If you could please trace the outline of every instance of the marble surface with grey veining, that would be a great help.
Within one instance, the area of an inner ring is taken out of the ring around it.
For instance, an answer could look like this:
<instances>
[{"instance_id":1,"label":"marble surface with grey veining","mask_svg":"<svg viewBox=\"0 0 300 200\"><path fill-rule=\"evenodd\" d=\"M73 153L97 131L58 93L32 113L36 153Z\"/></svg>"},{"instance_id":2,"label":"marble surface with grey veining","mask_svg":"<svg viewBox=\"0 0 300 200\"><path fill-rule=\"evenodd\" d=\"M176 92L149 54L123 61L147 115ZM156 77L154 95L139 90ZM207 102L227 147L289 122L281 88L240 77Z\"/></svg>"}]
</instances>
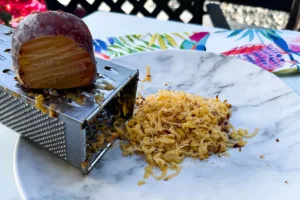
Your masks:
<instances>
[{"instance_id":1,"label":"marble surface with grey veining","mask_svg":"<svg viewBox=\"0 0 300 200\"><path fill-rule=\"evenodd\" d=\"M230 199L235 200L272 199L299 199L300 177L300 98L296 93L277 77L253 65L234 58L221 56L205 52L191 51L160 51L156 52L136 54L123 57L114 61L130 68L138 68L140 72L140 79L144 78L147 64L151 67L152 83L143 83L142 95L147 95L162 89L169 89L180 90L208 97L214 97L218 94L220 99L227 99L233 106L233 115L230 122L235 126L249 129L252 132L256 127L261 130L255 138L250 139L248 145L240 152L236 149L229 149L230 157L223 157L211 156L207 162L186 158L182 164L182 172L176 177L168 181L157 181L152 178L146 179L146 184L140 187L136 184L143 178L144 158L137 156L123 157L117 142L96 166L89 175L84 176L77 170L24 140L20 139L17 144L15 156L15 174L19 189L24 199L41 200L63 200L81 199L94 200L128 200L155 200L188 199L211 200ZM262 154L264 158L260 158Z\"/></svg>"}]
</instances>

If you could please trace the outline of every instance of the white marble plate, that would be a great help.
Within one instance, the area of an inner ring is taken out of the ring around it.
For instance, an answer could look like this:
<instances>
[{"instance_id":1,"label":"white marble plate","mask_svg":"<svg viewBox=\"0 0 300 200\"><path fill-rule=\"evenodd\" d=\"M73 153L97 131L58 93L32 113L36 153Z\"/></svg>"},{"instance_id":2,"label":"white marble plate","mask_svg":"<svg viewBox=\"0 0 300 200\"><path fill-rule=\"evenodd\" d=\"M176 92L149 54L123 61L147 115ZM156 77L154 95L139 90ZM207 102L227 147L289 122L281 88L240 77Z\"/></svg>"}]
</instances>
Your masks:
<instances>
[{"instance_id":1,"label":"white marble plate","mask_svg":"<svg viewBox=\"0 0 300 200\"><path fill-rule=\"evenodd\" d=\"M266 199L278 200L299 197L300 179L300 97L277 77L253 65L234 58L196 51L160 51L156 52L137 54L120 58L114 61L127 67L140 69L140 79L145 78L145 70L147 65L151 66L152 83L144 83L143 95L155 92L161 89L170 89L181 90L209 97L213 97L218 94L221 99L226 99L235 106L231 122L237 127L247 128L252 132L256 127L260 128L259 135L249 141L248 145L240 152L236 149L229 150L231 157L221 157L213 156L206 162L197 160L187 159L182 163L182 171L179 176L169 181L156 181L151 178L147 180L147 184L140 187L137 186L138 181L142 180L145 163L143 159L137 156L127 157L122 157L118 144L114 145L91 173L85 177L77 170L24 140L20 139L16 147L15 158L15 175L20 191L25 199L49 199L66 200L70 199L107 200L130 200L139 199L148 200L159 199L163 200L186 199L216 200L225 199L239 200ZM275 142L277 137L280 142ZM261 159L262 154L265 158Z\"/></svg>"}]
</instances>

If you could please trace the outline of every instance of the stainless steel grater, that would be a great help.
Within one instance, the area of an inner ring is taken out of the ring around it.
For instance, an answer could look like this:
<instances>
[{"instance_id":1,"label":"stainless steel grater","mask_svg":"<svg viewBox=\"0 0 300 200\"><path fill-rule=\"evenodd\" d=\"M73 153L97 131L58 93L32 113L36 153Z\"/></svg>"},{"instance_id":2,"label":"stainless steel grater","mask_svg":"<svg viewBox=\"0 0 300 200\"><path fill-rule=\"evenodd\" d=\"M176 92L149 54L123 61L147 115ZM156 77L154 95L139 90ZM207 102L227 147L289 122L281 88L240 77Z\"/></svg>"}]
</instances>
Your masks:
<instances>
[{"instance_id":1,"label":"stainless steel grater","mask_svg":"<svg viewBox=\"0 0 300 200\"><path fill-rule=\"evenodd\" d=\"M35 98L30 96L28 91L23 90L15 79L15 74L8 67L11 60L6 60L4 65L0 65L0 123L10 128L37 145L69 163L82 171L82 173L87 174L113 143L108 143L97 152L95 152L88 163L86 162L87 158L86 147L87 149L87 136L93 131L94 123L103 120L107 123L113 123L112 114L120 113L119 109L121 105L120 98L126 99L127 105L129 111L127 115L121 116L125 118L132 117L135 100L138 78L138 70L133 70L126 68L105 60L97 59L97 70L99 74L96 81L96 85L100 86L107 83L113 86L110 90L100 89L103 94L103 99L101 104L95 103L95 90L91 91L81 91L86 98L85 105L81 106L58 96L52 99L45 101L45 105L48 109L50 105L54 105L55 110L58 114L56 118L51 117L47 114L44 114L35 108ZM82 164L87 163L87 165Z\"/></svg>"}]
</instances>

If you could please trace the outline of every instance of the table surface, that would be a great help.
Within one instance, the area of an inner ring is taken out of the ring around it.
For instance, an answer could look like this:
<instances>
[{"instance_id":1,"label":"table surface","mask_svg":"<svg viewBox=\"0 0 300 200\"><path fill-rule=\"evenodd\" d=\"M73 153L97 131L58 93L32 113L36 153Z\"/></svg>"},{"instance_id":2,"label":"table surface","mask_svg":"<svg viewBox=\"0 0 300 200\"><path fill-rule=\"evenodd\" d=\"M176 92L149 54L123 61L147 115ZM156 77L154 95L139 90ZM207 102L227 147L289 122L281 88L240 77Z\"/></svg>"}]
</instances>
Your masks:
<instances>
[{"instance_id":1,"label":"table surface","mask_svg":"<svg viewBox=\"0 0 300 200\"><path fill-rule=\"evenodd\" d=\"M84 20L88 26L94 38L98 38L128 34L136 33L157 32L174 32L179 30L186 31L199 31L208 28L203 28L202 26L196 25L185 24L177 22L171 22L159 21L154 19L142 18L120 14L103 12L96 12L86 17ZM21 199L14 178L13 160L14 154L14 150L18 136L18 135L4 126L0 125L0 157L1 163L0 178L1 176L0 185L1 199L8 200L16 200ZM208 29L214 30L212 27ZM144 24L147 23L147 26Z\"/></svg>"},{"instance_id":2,"label":"table surface","mask_svg":"<svg viewBox=\"0 0 300 200\"><path fill-rule=\"evenodd\" d=\"M120 14L101 12L97 12L88 16L84 20L90 29L94 38L101 38L109 36L116 36L121 35L138 33L140 34L150 32L167 32L186 31L217 30L210 27L203 27L198 25L182 24L184 23L159 21L154 19L141 18ZM2 162L0 173L1 180L0 181L0 185L1 199L10 200L14 200L21 199L14 178L13 160L14 156L14 150L18 136L17 134L1 125L0 126L0 159ZM296 92L300 93L300 79L296 76L282 77L282 79L290 85ZM148 26L144 26L146 22Z\"/></svg>"}]
</instances>

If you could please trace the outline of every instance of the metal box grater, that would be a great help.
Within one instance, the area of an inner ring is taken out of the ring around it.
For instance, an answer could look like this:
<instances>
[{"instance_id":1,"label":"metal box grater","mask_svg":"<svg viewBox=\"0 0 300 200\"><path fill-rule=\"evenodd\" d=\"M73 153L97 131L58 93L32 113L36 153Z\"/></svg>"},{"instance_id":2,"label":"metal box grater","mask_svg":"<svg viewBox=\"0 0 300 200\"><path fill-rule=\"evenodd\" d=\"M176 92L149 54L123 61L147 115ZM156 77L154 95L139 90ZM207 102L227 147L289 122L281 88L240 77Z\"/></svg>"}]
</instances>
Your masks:
<instances>
[{"instance_id":1,"label":"metal box grater","mask_svg":"<svg viewBox=\"0 0 300 200\"><path fill-rule=\"evenodd\" d=\"M110 83L114 89L110 90L101 90L103 93L103 100L101 104L95 103L95 93L91 92L83 92L86 98L85 106L80 106L71 102L66 101L61 98L56 98L45 102L45 106L49 108L50 104L54 104L56 112L59 112L57 118L53 118L36 109L34 97L30 97L27 92L20 88L15 80L15 74L7 68L11 61L9 57L4 64L0 66L0 123L10 128L20 134L25 138L79 169L86 175L96 163L105 153L112 143L107 143L107 145L96 152L86 166L81 165L87 160L86 148L87 144L86 138L95 120L101 120L101 115L105 114L106 118L112 114L118 112L117 107L119 97L126 97L129 113L123 117L128 118L132 116L134 107L138 78L138 70L133 70L126 68L105 60L97 59L97 71L101 75L97 77L96 83L100 85L104 83Z\"/></svg>"}]
</instances>

